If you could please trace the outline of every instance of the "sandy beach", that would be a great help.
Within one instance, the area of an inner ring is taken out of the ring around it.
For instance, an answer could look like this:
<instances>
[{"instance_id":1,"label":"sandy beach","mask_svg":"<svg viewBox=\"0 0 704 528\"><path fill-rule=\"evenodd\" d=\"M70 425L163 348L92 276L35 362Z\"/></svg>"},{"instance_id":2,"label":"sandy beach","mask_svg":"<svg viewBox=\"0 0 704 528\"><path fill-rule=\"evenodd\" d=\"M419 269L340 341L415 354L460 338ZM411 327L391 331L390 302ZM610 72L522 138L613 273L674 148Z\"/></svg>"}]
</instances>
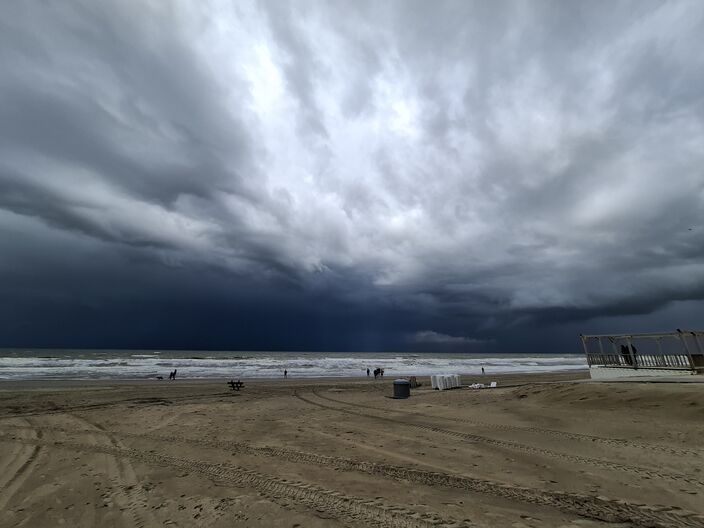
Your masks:
<instances>
[{"instance_id":1,"label":"sandy beach","mask_svg":"<svg viewBox=\"0 0 704 528\"><path fill-rule=\"evenodd\" d=\"M150 527L162 526L265 527L459 527L632 526L704 526L704 403L701 384L591 383L584 372L463 378L463 382L498 380L498 389L431 391L428 380L406 400L391 400L392 380L340 379L246 381L244 389L235 393L223 381L159 380L139 382L5 382L0 385L0 526Z\"/></svg>"}]
</instances>

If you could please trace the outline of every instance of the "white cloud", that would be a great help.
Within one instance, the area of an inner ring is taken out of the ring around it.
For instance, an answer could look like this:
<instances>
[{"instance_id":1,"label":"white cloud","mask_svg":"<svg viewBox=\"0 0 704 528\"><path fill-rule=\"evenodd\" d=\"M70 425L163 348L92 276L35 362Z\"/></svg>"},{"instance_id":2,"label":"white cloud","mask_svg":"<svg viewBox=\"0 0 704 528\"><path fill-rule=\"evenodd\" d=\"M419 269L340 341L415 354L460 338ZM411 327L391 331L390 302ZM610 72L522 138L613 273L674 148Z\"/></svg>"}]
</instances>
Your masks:
<instances>
[{"instance_id":1,"label":"white cloud","mask_svg":"<svg viewBox=\"0 0 704 528\"><path fill-rule=\"evenodd\" d=\"M574 6L537 5L527 13L517 3L485 7L469 2L450 3L430 10L422 4L239 2L204 2L198 6L154 4L135 13L130 4L85 4L81 7L32 8L6 5L0 8L0 59L4 59L0 87L3 156L0 165L0 207L41 218L59 229L74 229L121 244L137 241L167 246L187 261L214 263L256 275L267 262L313 281L320 272L355 276L346 284L403 300L426 296L436 310L479 311L488 318L511 310L584 309L654 292L649 284L628 279L640 270L658 276L657 300L665 302L682 291L681 265L696 270L702 261L702 230L686 231L704 221L704 106L701 100L704 5L696 2L665 3L651 12L634 2L606 14L600 5L584 6L580 23L569 12ZM415 335L427 341L469 343L468 339L426 331Z\"/></svg>"}]
</instances>

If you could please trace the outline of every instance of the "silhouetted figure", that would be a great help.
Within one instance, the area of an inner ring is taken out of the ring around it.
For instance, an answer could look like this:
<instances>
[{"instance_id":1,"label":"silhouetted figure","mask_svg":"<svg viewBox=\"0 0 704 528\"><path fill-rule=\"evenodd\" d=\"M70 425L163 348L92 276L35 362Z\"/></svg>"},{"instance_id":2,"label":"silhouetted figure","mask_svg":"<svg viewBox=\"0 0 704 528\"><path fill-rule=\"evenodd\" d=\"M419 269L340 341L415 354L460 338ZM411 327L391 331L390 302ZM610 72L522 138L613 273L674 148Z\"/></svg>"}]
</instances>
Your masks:
<instances>
[{"instance_id":1,"label":"silhouetted figure","mask_svg":"<svg viewBox=\"0 0 704 528\"><path fill-rule=\"evenodd\" d=\"M633 358L629 349L627 345L621 345L620 349L622 357L626 365L633 365Z\"/></svg>"},{"instance_id":2,"label":"silhouetted figure","mask_svg":"<svg viewBox=\"0 0 704 528\"><path fill-rule=\"evenodd\" d=\"M371 376L370 375L370 370L368 367L366 370L367 377Z\"/></svg>"},{"instance_id":3,"label":"silhouetted figure","mask_svg":"<svg viewBox=\"0 0 704 528\"><path fill-rule=\"evenodd\" d=\"M287 371L285 368L284 373L284 377L286 380L287 376Z\"/></svg>"},{"instance_id":4,"label":"silhouetted figure","mask_svg":"<svg viewBox=\"0 0 704 528\"><path fill-rule=\"evenodd\" d=\"M483 366L481 368L482 375L486 374L485 373L485 370Z\"/></svg>"},{"instance_id":5,"label":"silhouetted figure","mask_svg":"<svg viewBox=\"0 0 704 528\"><path fill-rule=\"evenodd\" d=\"M373 371L374 377L376 380L379 375L381 369L377 368Z\"/></svg>"}]
</instances>

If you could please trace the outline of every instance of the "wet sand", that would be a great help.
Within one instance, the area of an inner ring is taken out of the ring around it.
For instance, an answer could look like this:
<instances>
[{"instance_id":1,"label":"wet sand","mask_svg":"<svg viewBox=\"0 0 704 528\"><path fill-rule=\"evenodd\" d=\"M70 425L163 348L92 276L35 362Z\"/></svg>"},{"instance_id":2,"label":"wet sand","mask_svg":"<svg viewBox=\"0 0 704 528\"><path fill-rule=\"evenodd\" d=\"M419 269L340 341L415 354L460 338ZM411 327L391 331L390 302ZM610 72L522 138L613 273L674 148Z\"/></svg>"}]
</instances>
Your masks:
<instances>
[{"instance_id":1,"label":"wet sand","mask_svg":"<svg viewBox=\"0 0 704 528\"><path fill-rule=\"evenodd\" d=\"M426 383L407 400L391 400L392 379L247 381L243 391L233 392L223 381L63 382L0 382L0 526L106 526L127 527L186 526L319 527L606 526L704 526L704 384L587 383L583 371L557 374L463 377L463 383L499 381L499 389L431 391Z\"/></svg>"}]
</instances>

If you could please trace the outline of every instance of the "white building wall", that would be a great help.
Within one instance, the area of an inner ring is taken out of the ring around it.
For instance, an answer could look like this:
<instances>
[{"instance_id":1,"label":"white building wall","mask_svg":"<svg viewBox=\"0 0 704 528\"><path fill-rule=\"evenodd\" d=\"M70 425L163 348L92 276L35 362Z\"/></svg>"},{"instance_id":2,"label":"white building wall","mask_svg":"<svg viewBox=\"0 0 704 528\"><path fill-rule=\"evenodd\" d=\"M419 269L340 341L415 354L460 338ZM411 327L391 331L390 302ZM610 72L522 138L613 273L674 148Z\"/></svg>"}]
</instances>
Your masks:
<instances>
[{"instance_id":1,"label":"white building wall","mask_svg":"<svg viewBox=\"0 0 704 528\"><path fill-rule=\"evenodd\" d=\"M640 368L638 369L613 367L591 366L589 370L592 379L613 379L635 377L652 377L675 376L682 376L693 375L692 371L685 370L665 369Z\"/></svg>"}]
</instances>

